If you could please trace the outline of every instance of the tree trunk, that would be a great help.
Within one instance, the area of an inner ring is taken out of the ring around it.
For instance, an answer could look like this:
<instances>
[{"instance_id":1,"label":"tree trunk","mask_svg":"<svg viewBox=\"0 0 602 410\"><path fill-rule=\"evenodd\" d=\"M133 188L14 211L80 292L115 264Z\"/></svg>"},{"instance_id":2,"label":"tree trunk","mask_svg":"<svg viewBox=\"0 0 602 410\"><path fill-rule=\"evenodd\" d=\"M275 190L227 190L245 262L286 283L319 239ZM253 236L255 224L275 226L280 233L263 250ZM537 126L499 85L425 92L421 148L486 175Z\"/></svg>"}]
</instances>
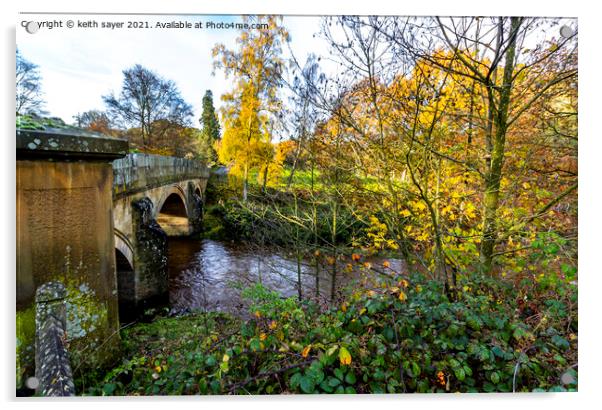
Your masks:
<instances>
[{"instance_id":1,"label":"tree trunk","mask_svg":"<svg viewBox=\"0 0 602 410\"><path fill-rule=\"evenodd\" d=\"M243 191L243 202L246 202L248 197L248 166L249 165L245 164L244 168L244 172Z\"/></svg>"},{"instance_id":2,"label":"tree trunk","mask_svg":"<svg viewBox=\"0 0 602 410\"><path fill-rule=\"evenodd\" d=\"M336 265L337 255L336 239L337 229L337 204L335 201L333 208L331 234L332 257L333 259L331 275L331 290L330 295L331 303L334 302L336 290L337 264Z\"/></svg>"},{"instance_id":3,"label":"tree trunk","mask_svg":"<svg viewBox=\"0 0 602 410\"><path fill-rule=\"evenodd\" d=\"M296 149L295 154L294 160L291 168L291 172L288 179L287 184L287 189L289 189L292 184L298 161L301 151L301 144L302 138L299 138Z\"/></svg>"},{"instance_id":4,"label":"tree trunk","mask_svg":"<svg viewBox=\"0 0 602 410\"><path fill-rule=\"evenodd\" d=\"M298 300L301 301L303 296L302 289L302 255L299 249L297 249L296 254L297 272Z\"/></svg>"},{"instance_id":5,"label":"tree trunk","mask_svg":"<svg viewBox=\"0 0 602 410\"><path fill-rule=\"evenodd\" d=\"M312 209L312 221L314 249L314 255L315 277L315 295L317 299L320 295L320 272L319 259L316 253L318 250L318 235L317 230L318 232L317 221L317 211L316 207L315 200L313 200Z\"/></svg>"},{"instance_id":6,"label":"tree trunk","mask_svg":"<svg viewBox=\"0 0 602 410\"><path fill-rule=\"evenodd\" d=\"M262 188L262 192L266 193L267 179L268 181L269 164L266 163L263 174Z\"/></svg>"},{"instance_id":7,"label":"tree trunk","mask_svg":"<svg viewBox=\"0 0 602 410\"><path fill-rule=\"evenodd\" d=\"M493 116L493 124L495 128L490 155L490 165L485 176L485 189L483 201L484 210L482 240L480 252L480 259L482 266L482 272L486 274L492 274L494 248L498 234L497 227L497 212L499 205L499 191L505 152L505 139L508 126L508 115L510 99L512 88L512 79L516 48L516 35L521 23L521 19L514 16L511 20L511 29L509 42L505 57L505 65L503 75L503 83L501 88L498 108Z\"/></svg>"},{"instance_id":8,"label":"tree trunk","mask_svg":"<svg viewBox=\"0 0 602 410\"><path fill-rule=\"evenodd\" d=\"M295 246L296 254L297 276L298 300L301 301L303 296L302 291L302 253L301 251L299 226L295 224ZM298 202L296 194L294 197L295 213L295 217L298 218Z\"/></svg>"}]
</instances>

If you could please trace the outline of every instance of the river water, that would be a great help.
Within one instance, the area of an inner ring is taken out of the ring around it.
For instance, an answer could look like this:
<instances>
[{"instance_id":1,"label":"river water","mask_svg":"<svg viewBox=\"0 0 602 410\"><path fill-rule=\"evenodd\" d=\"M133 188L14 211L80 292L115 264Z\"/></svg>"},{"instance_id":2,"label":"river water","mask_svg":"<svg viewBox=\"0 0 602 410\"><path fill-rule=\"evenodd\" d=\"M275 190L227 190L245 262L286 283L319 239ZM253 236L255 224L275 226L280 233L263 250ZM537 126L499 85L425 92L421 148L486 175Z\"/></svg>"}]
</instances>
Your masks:
<instances>
[{"instance_id":1,"label":"river water","mask_svg":"<svg viewBox=\"0 0 602 410\"><path fill-rule=\"evenodd\" d=\"M237 243L216 241L207 239L200 240L171 237L169 241L168 263L170 288L170 304L173 311L178 312L187 310L220 311L246 316L248 307L241 297L241 290L258 282L277 292L284 297L294 297L298 296L297 283L297 261L293 254L274 248L250 248ZM353 269L349 272L346 268L350 260L342 260L337 266L338 270L336 288L341 289L351 281L360 278L361 270L358 264L353 264ZM315 296L315 268L310 261L303 261L301 266L302 274L302 291L304 296ZM330 273L333 267L326 264L320 267L320 296L317 300L324 303L329 299L331 286ZM390 268L382 268L382 259L373 259L369 262L388 272L399 271L403 268L403 262L389 258Z\"/></svg>"}]
</instances>

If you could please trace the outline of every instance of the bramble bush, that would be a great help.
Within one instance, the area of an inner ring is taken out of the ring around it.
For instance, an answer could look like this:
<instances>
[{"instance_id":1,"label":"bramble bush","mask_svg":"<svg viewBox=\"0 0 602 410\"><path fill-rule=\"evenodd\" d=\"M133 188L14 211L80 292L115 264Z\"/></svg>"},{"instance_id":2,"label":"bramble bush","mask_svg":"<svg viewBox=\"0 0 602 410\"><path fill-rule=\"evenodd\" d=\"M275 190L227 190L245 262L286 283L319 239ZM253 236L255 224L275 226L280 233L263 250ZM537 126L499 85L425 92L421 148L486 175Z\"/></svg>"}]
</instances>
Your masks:
<instances>
[{"instance_id":1,"label":"bramble bush","mask_svg":"<svg viewBox=\"0 0 602 410\"><path fill-rule=\"evenodd\" d=\"M150 324L138 325L123 332L129 358L105 376L104 380L86 394L241 394L456 392L577 391L576 287L566 282L535 282L517 285L490 278L464 278L459 282L456 301L447 297L441 284L416 275L411 277L397 276L376 281L366 289L356 290L338 306L321 312L314 303L283 298L258 284L244 291L244 295L251 303L249 318L243 321L224 314L211 313L175 318L162 318Z\"/></svg>"}]
</instances>

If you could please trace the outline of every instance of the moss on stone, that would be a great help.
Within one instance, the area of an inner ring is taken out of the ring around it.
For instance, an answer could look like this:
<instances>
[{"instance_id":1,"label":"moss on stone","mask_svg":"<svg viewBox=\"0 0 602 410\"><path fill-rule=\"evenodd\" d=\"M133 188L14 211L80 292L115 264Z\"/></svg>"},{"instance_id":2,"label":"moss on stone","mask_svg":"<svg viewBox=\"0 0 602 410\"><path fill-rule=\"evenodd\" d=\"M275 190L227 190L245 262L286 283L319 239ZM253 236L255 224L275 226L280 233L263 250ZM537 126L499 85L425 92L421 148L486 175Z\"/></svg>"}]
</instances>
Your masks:
<instances>
[{"instance_id":1,"label":"moss on stone","mask_svg":"<svg viewBox=\"0 0 602 410\"><path fill-rule=\"evenodd\" d=\"M108 338L115 336L118 342L118 335L112 335L107 304L99 299L94 291L87 282L74 279L69 279L66 284L67 295L66 299L67 339L69 343L69 352L73 369L90 369L110 363L117 351L112 345L117 343L105 343Z\"/></svg>"},{"instance_id":2,"label":"moss on stone","mask_svg":"<svg viewBox=\"0 0 602 410\"><path fill-rule=\"evenodd\" d=\"M27 372L33 375L35 358L34 359L35 351L35 310L33 306L16 312L16 384L17 388L22 387Z\"/></svg>"},{"instance_id":3,"label":"moss on stone","mask_svg":"<svg viewBox=\"0 0 602 410\"><path fill-rule=\"evenodd\" d=\"M58 129L66 129L75 128L64 123L64 121L58 118L49 118L41 117L34 115L18 115L16 118L16 128L23 129L33 130Z\"/></svg>"}]
</instances>

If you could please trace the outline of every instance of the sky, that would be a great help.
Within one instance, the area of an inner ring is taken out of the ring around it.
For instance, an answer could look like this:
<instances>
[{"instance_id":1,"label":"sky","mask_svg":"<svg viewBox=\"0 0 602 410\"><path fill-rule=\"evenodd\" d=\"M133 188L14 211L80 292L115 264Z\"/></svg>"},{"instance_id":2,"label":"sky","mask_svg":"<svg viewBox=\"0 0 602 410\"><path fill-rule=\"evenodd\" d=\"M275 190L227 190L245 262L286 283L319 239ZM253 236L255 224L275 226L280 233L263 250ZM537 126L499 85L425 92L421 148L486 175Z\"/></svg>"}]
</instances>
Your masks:
<instances>
[{"instance_id":1,"label":"sky","mask_svg":"<svg viewBox=\"0 0 602 410\"><path fill-rule=\"evenodd\" d=\"M113 91L118 95L123 79L122 71L135 64L139 64L176 83L183 97L194 109L193 123L197 124L201 113L201 101L206 89L212 89L215 104L218 109L221 105L220 96L231 89L232 85L219 70L213 75L211 50L216 43L223 43L229 49L236 48L237 29L194 29L194 23L201 22L205 28L208 22L242 22L242 16L147 16L125 15L27 15L21 14L17 26L17 46L23 57L39 66L48 115L61 118L68 123L72 123L74 114L91 110L101 110L105 108L102 97ZM285 16L283 23L291 35L291 47L299 60L303 62L309 53L324 54L328 52L327 44L318 36L314 36L320 29L320 17ZM33 34L28 33L20 22L24 21L47 22L61 21L62 27L48 28L53 24L48 24ZM92 20L97 21L100 27L103 22L125 22L122 29L77 27L79 22L85 23ZM156 22L167 23L172 21L193 23L192 29L181 29L155 28ZM127 21L136 22L148 22L150 28L127 28ZM66 27L69 20L74 22L75 28Z\"/></svg>"},{"instance_id":2,"label":"sky","mask_svg":"<svg viewBox=\"0 0 602 410\"><path fill-rule=\"evenodd\" d=\"M48 116L58 117L71 124L76 114L90 110L105 110L102 96L112 92L119 94L123 79L122 70L139 64L176 83L185 101L192 105L194 111L193 124L197 125L201 112L202 97L207 89L211 89L214 96L214 105L219 109L221 105L220 96L232 89L232 82L219 70L214 72L211 51L215 44L222 43L229 49L237 49L236 39L240 33L236 28L207 28L208 23L239 23L243 22L242 16L194 15L109 15L21 14L17 26L17 45L23 57L39 66ZM328 43L319 34L323 18L316 16L284 16L283 24L291 36L290 47L301 65L310 53L323 56L320 63L322 71L332 78L336 78L339 66L330 59ZM172 23L191 23L192 28L158 28L156 23ZM42 23L42 27L33 34L28 33L23 24L30 21ZM102 23L123 23L122 28L103 28ZM546 37L559 30L557 25L547 32ZM534 34L529 42L537 42L542 40ZM286 44L283 48L285 58L289 56ZM128 28L128 22L138 25L138 28ZM202 23L203 28L195 28L195 23ZM76 27L68 28L68 22L73 22ZM573 26L577 22L565 20ZM99 26L93 28L93 21Z\"/></svg>"}]
</instances>

